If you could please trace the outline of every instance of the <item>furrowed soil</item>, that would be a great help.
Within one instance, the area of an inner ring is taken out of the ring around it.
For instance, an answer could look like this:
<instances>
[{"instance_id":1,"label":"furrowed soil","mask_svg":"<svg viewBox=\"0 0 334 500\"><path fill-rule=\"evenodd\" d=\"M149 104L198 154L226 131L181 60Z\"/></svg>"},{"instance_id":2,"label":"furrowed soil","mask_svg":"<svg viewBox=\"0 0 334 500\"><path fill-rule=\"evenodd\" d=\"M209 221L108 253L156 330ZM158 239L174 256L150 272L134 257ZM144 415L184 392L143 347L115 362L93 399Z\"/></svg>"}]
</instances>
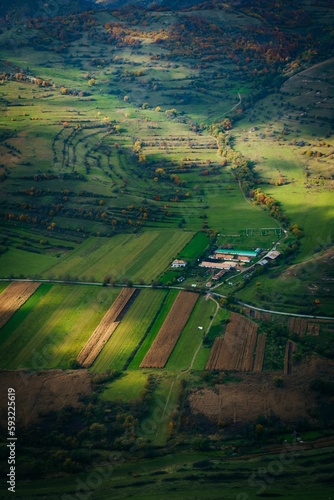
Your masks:
<instances>
[{"instance_id":1,"label":"furrowed soil","mask_svg":"<svg viewBox=\"0 0 334 500\"><path fill-rule=\"evenodd\" d=\"M256 351L253 369L254 372L260 372L262 371L264 356L265 351L266 335L264 334L259 334L258 337L257 342Z\"/></svg>"},{"instance_id":2,"label":"furrowed soil","mask_svg":"<svg viewBox=\"0 0 334 500\"><path fill-rule=\"evenodd\" d=\"M256 342L258 325L250 320L236 313L231 313L230 320L227 326L225 335L216 339L211 351L209 359L206 366L206 370L228 370L249 371L253 371L253 355Z\"/></svg>"}]
</instances>

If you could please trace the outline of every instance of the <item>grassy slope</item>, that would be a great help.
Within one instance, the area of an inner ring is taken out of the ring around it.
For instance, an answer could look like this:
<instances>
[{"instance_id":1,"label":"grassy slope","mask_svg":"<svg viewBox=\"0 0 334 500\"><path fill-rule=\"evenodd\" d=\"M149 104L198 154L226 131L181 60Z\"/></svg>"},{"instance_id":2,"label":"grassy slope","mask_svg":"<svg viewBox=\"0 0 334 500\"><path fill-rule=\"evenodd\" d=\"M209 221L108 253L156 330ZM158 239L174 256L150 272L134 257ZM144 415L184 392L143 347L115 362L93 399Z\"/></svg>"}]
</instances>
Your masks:
<instances>
[{"instance_id":1,"label":"grassy slope","mask_svg":"<svg viewBox=\"0 0 334 500\"><path fill-rule=\"evenodd\" d=\"M39 255L14 248L12 248L0 257L0 271L1 277L7 278L12 276L17 277L23 276L26 277L31 277L35 275L39 275L45 272L58 261L54 256L44 255Z\"/></svg>"},{"instance_id":2,"label":"grassy slope","mask_svg":"<svg viewBox=\"0 0 334 500\"><path fill-rule=\"evenodd\" d=\"M159 384L153 395L153 398L151 411L147 418L141 426L143 437L151 438L155 446L165 446L167 440L171 433L170 424L172 415L177 409L179 397L181 389L181 381L173 375L171 376L162 376L160 379Z\"/></svg>"},{"instance_id":3,"label":"grassy slope","mask_svg":"<svg viewBox=\"0 0 334 500\"><path fill-rule=\"evenodd\" d=\"M140 394L143 390L147 379L147 374L142 371L128 371L123 374L121 378L119 378L108 385L105 390L101 394L100 399L110 401L116 401L129 402L135 400L139 398Z\"/></svg>"},{"instance_id":4,"label":"grassy slope","mask_svg":"<svg viewBox=\"0 0 334 500\"><path fill-rule=\"evenodd\" d=\"M306 163L306 159L296 147L263 140L253 134L251 143L246 145L239 141L236 148L257 163L256 171L258 171L262 179L268 181L272 179L276 181L279 176L279 171L289 182L283 186L267 185L262 186L263 191L280 202L287 214L292 224L297 224L303 229L305 236L301 242L302 246L297 261L301 262L312 255L314 249L321 244L327 244L333 236L331 220L333 220L334 211L331 201L332 196L330 192L317 189L307 189L303 173Z\"/></svg>"}]
</instances>

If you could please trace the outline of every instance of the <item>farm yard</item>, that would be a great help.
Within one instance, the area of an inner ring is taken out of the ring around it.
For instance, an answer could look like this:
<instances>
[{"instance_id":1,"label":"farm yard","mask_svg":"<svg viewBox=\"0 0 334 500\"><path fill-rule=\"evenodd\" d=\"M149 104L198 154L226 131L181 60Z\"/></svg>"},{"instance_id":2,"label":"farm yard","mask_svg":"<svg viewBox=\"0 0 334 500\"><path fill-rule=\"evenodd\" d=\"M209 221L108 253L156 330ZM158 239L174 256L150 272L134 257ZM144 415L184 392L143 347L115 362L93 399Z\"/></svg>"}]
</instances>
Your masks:
<instances>
[{"instance_id":1,"label":"farm yard","mask_svg":"<svg viewBox=\"0 0 334 500\"><path fill-rule=\"evenodd\" d=\"M256 282L247 283L245 287L237 293L237 297L241 300L251 304L256 301L259 306L264 308L301 314L327 315L332 316L332 299L334 291L332 276L334 267L333 253L333 249L331 248L322 252L316 253L309 259L302 263L294 264L287 269L279 267L271 271L264 275L258 276Z\"/></svg>"}]
</instances>

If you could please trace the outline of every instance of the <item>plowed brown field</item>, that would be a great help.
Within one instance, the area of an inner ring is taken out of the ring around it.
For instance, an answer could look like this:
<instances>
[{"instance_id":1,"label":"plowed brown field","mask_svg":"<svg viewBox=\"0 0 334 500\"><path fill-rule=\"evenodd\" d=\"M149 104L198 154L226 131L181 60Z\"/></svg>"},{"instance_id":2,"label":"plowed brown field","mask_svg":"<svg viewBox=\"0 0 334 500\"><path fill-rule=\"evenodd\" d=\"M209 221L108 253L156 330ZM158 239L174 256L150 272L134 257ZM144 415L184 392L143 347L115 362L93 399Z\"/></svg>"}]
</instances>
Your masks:
<instances>
[{"instance_id":1,"label":"plowed brown field","mask_svg":"<svg viewBox=\"0 0 334 500\"><path fill-rule=\"evenodd\" d=\"M158 334L140 365L141 368L163 368L172 352L183 329L187 322L190 315L199 296L200 295L190 292L181 291L178 295L161 328L158 333Z\"/></svg>"},{"instance_id":2,"label":"plowed brown field","mask_svg":"<svg viewBox=\"0 0 334 500\"><path fill-rule=\"evenodd\" d=\"M26 282L13 282L1 293L0 300L0 329L4 326L12 316L30 297L37 289L40 285L40 283Z\"/></svg>"},{"instance_id":3,"label":"plowed brown field","mask_svg":"<svg viewBox=\"0 0 334 500\"><path fill-rule=\"evenodd\" d=\"M297 344L291 340L287 340L285 352L284 363L284 373L286 374L290 374L292 369L292 357L293 353L297 351Z\"/></svg>"},{"instance_id":4,"label":"plowed brown field","mask_svg":"<svg viewBox=\"0 0 334 500\"><path fill-rule=\"evenodd\" d=\"M260 372L262 371L264 356L265 351L266 335L264 334L259 334L258 337L256 351L254 364L253 371L256 372Z\"/></svg>"},{"instance_id":5,"label":"plowed brown field","mask_svg":"<svg viewBox=\"0 0 334 500\"><path fill-rule=\"evenodd\" d=\"M300 318L296 317L293 317L289 319L288 324L289 331L296 334L301 337L302 337L306 334L307 326L307 320L305 319Z\"/></svg>"},{"instance_id":6,"label":"plowed brown field","mask_svg":"<svg viewBox=\"0 0 334 500\"><path fill-rule=\"evenodd\" d=\"M242 380L216 385L212 388L193 389L187 398L190 404L190 418L199 413L216 422L227 426L242 423L258 422L259 414L269 418L273 415L284 422L291 422L298 426L301 418L305 418L308 422L317 423L319 427L319 422L311 415L310 408L314 409L313 415L317 415L317 409L321 415L324 410L324 401L310 386L311 381L319 377L319 372L324 380L333 380L334 372L334 362L315 356L308 356L300 363L293 367L290 375L281 374L284 381L284 389L276 386L273 379L277 372L265 373L243 373Z\"/></svg>"},{"instance_id":7,"label":"plowed brown field","mask_svg":"<svg viewBox=\"0 0 334 500\"><path fill-rule=\"evenodd\" d=\"M78 355L77 360L83 367L87 367L91 366L115 330L119 323L117 320L126 305L136 290L132 288L123 288L121 292L93 333Z\"/></svg>"},{"instance_id":8,"label":"plowed brown field","mask_svg":"<svg viewBox=\"0 0 334 500\"><path fill-rule=\"evenodd\" d=\"M254 350L256 342L258 325L247 318L241 315L235 313L231 313L230 322L228 323L224 337L216 339L212 348L206 367L209 370L226 370L249 371L253 371L253 360Z\"/></svg>"}]
</instances>

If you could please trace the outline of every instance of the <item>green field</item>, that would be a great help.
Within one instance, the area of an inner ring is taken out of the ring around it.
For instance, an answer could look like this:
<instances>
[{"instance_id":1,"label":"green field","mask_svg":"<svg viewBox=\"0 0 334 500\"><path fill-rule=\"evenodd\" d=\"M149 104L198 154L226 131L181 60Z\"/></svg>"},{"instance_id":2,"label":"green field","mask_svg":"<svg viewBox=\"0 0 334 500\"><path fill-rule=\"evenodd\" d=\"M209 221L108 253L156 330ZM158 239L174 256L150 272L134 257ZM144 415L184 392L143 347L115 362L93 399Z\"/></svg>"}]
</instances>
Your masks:
<instances>
[{"instance_id":1,"label":"green field","mask_svg":"<svg viewBox=\"0 0 334 500\"><path fill-rule=\"evenodd\" d=\"M194 259L202 254L208 246L209 242L208 238L206 234L202 232L198 232L191 240L182 250L179 255L179 259Z\"/></svg>"},{"instance_id":2,"label":"green field","mask_svg":"<svg viewBox=\"0 0 334 500\"><path fill-rule=\"evenodd\" d=\"M6 282L0 282L0 293L4 291L8 285L10 283Z\"/></svg>"},{"instance_id":3,"label":"green field","mask_svg":"<svg viewBox=\"0 0 334 500\"><path fill-rule=\"evenodd\" d=\"M121 377L107 385L107 386L103 391L100 396L102 400L111 401L117 401L128 402L133 401L138 399L145 386L147 379L147 374L143 371L128 371L121 376Z\"/></svg>"},{"instance_id":4,"label":"green field","mask_svg":"<svg viewBox=\"0 0 334 500\"><path fill-rule=\"evenodd\" d=\"M228 320L230 313L227 309L222 309L220 306L219 309L215 311L215 315L210 330L205 334L211 338L211 342L213 345L213 339L220 335L224 332L225 326L222 322ZM193 364L193 370L204 370L209 357L211 349L203 345L202 345L197 354Z\"/></svg>"},{"instance_id":5,"label":"green field","mask_svg":"<svg viewBox=\"0 0 334 500\"><path fill-rule=\"evenodd\" d=\"M180 337L173 351L166 364L166 369L174 370L177 369L185 370L189 368L197 349L201 343L204 335L210 323L210 315L212 317L216 309L216 304L211 300L201 297L196 304ZM202 330L198 328L202 326Z\"/></svg>"},{"instance_id":6,"label":"green field","mask_svg":"<svg viewBox=\"0 0 334 500\"><path fill-rule=\"evenodd\" d=\"M142 344L139 348L134 358L131 362L128 367L129 370L138 369L141 363L160 329L179 292L176 290L169 290L167 296L166 296L159 313L152 325L148 334L145 338Z\"/></svg>"},{"instance_id":7,"label":"green field","mask_svg":"<svg viewBox=\"0 0 334 500\"><path fill-rule=\"evenodd\" d=\"M46 271L57 262L57 258L52 256L44 255L37 255L34 253L27 252L19 249L14 248L0 256L0 261L1 277L7 278L10 277L32 277L36 275L40 276L44 272Z\"/></svg>"},{"instance_id":8,"label":"green field","mask_svg":"<svg viewBox=\"0 0 334 500\"><path fill-rule=\"evenodd\" d=\"M164 375L159 377L159 382L158 386L154 392L151 410L147 418L143 423L141 427L141 432L143 437L151 439L155 446L165 446L167 439L172 435L172 418L176 411L181 390L181 382L178 377L172 376Z\"/></svg>"},{"instance_id":9,"label":"green field","mask_svg":"<svg viewBox=\"0 0 334 500\"><path fill-rule=\"evenodd\" d=\"M134 302L105 346L93 365L92 371L102 372L109 369L120 370L125 369L134 356L139 346L147 334L150 335L150 327L159 313L167 292L162 290L150 290L143 289L139 293Z\"/></svg>"},{"instance_id":10,"label":"green field","mask_svg":"<svg viewBox=\"0 0 334 500\"><path fill-rule=\"evenodd\" d=\"M159 276L191 237L193 233L174 230L166 230L162 231L146 231L137 235L130 234L116 235L110 239L102 238L90 238L69 255L65 257L55 266L48 271L56 276L63 276L68 275L82 279L89 279L100 281L108 276L117 281L130 279L136 282L142 280L148 283Z\"/></svg>"},{"instance_id":11,"label":"green field","mask_svg":"<svg viewBox=\"0 0 334 500\"><path fill-rule=\"evenodd\" d=\"M69 368L71 360L75 359L77 355L117 296L120 290L109 288L86 286L54 285L44 284L34 294L14 315L1 331L0 342L1 349L0 366L7 369L29 368L36 369L59 368Z\"/></svg>"}]
</instances>

